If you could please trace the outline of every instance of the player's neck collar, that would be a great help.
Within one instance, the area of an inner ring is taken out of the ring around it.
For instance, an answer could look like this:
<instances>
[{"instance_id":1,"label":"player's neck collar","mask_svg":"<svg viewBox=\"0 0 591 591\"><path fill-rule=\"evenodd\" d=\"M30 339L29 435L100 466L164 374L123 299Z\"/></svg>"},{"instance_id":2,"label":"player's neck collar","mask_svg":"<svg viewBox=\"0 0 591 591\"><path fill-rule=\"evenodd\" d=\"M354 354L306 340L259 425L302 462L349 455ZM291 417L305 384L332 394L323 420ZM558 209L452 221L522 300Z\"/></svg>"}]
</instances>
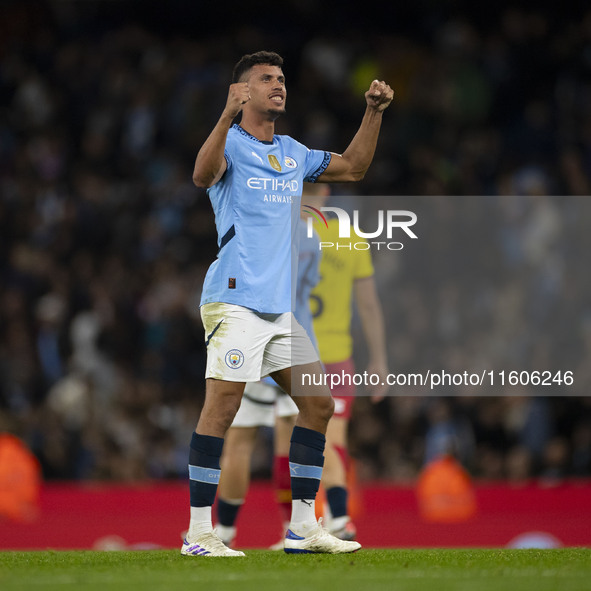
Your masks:
<instances>
[{"instance_id":1,"label":"player's neck collar","mask_svg":"<svg viewBox=\"0 0 591 591\"><path fill-rule=\"evenodd\" d=\"M244 136L259 143L265 144L266 145L270 145L274 143L271 141L264 141L260 140L248 132L238 124L233 124L233 126L232 127Z\"/></svg>"}]
</instances>

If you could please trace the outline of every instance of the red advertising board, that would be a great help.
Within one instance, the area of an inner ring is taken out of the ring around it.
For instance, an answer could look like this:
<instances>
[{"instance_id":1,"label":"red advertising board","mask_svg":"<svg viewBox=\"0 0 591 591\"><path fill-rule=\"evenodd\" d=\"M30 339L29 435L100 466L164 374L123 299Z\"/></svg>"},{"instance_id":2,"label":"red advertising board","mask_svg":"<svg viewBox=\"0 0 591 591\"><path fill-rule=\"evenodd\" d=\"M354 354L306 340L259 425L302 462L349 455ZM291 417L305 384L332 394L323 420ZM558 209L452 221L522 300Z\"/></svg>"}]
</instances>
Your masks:
<instances>
[{"instance_id":1,"label":"red advertising board","mask_svg":"<svg viewBox=\"0 0 591 591\"><path fill-rule=\"evenodd\" d=\"M356 519L359 541L367 547L505 547L511 544L542 547L555 545L570 546L591 546L591 481L570 481L550 488L534 484L516 487L503 483L476 486L477 511L468 521L450 524L427 523L420 517L414 488L375 483L361 487L358 496L360 501ZM136 485L88 484L45 484L42 489L39 516L31 523L17 523L7 520L0 522L0 549L129 548L180 547L182 533L188 523L188 486L181 482L150 482ZM240 547L266 547L279 540L281 525L271 486L265 482L254 482L239 518L236 545Z\"/></svg>"}]
</instances>

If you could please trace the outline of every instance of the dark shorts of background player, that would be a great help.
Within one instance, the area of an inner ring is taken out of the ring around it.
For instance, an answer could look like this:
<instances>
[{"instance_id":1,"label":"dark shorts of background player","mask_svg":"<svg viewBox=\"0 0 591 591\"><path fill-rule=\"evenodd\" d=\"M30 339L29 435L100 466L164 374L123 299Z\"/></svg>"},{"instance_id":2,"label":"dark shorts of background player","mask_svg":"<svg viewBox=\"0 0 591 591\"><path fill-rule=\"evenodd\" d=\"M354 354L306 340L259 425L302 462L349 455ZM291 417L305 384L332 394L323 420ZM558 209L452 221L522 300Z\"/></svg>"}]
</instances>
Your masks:
<instances>
[{"instance_id":1,"label":"dark shorts of background player","mask_svg":"<svg viewBox=\"0 0 591 591\"><path fill-rule=\"evenodd\" d=\"M340 384L330 390L335 401L335 411L333 416L350 420L353 402L356 392L356 387L353 383L353 379L355 372L355 366L352 358L349 358L341 362L325 364L325 372L327 375L332 374L336 374L340 377L348 375L351 376L351 380L345 380L345 384Z\"/></svg>"}]
</instances>

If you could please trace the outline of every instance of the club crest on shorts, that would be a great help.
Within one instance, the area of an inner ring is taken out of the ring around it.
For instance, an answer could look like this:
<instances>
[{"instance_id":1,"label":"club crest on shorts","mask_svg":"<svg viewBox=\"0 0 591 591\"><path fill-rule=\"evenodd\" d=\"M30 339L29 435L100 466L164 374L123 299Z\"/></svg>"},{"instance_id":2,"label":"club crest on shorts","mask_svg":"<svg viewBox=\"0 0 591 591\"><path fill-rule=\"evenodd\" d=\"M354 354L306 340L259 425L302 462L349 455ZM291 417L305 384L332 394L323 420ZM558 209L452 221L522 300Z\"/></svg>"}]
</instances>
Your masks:
<instances>
[{"instance_id":1,"label":"club crest on shorts","mask_svg":"<svg viewBox=\"0 0 591 591\"><path fill-rule=\"evenodd\" d=\"M226 365L232 369L237 369L243 366L244 360L244 355L240 350L236 349L232 349L226 353L225 358Z\"/></svg>"}]
</instances>

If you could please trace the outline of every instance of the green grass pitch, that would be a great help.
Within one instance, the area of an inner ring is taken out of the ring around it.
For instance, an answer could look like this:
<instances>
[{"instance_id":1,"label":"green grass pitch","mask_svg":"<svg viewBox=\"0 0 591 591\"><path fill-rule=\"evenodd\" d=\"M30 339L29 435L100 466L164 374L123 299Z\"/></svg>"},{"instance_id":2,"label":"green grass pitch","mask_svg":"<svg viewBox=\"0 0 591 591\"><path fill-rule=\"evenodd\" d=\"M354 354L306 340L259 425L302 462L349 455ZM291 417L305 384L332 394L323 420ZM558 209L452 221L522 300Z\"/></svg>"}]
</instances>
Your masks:
<instances>
[{"instance_id":1,"label":"green grass pitch","mask_svg":"<svg viewBox=\"0 0 591 591\"><path fill-rule=\"evenodd\" d=\"M591 549L525 550L396 550L375 549L347 555L287 555L283 553L259 550L247 551L246 558L220 558L182 557L177 550L117 552L73 551L0 552L0 587L1 591L22 590L85 589L102 591L139 589L150 591L185 589L205 590L276 591L287 589L334 591L378 591L385 590L408 591L490 591L551 591L579 591L591 589Z\"/></svg>"}]
</instances>

